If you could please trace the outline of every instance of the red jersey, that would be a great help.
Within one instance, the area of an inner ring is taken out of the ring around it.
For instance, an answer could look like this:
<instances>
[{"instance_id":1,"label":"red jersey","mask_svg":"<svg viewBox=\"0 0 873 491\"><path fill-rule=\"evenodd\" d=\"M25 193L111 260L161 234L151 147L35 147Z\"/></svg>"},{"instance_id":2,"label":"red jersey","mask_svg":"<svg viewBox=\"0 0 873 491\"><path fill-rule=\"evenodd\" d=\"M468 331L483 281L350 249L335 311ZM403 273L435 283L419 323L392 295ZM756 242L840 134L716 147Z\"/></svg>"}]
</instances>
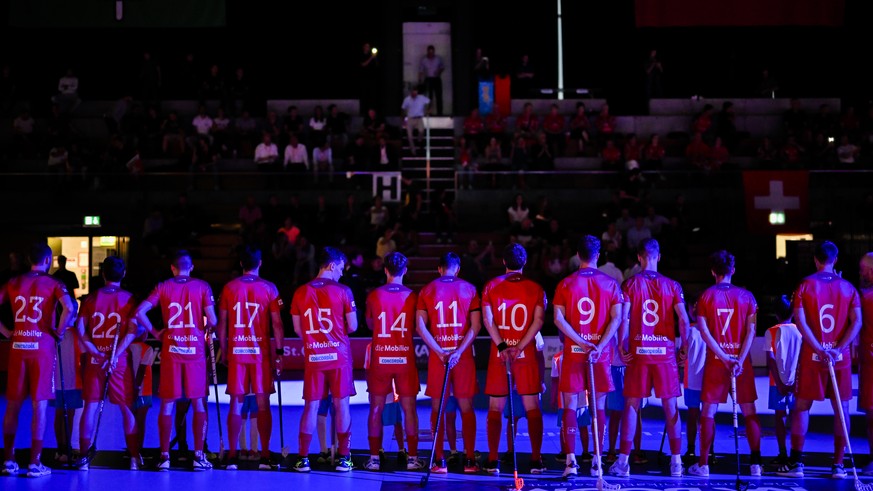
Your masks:
<instances>
[{"instance_id":1,"label":"red jersey","mask_svg":"<svg viewBox=\"0 0 873 491\"><path fill-rule=\"evenodd\" d=\"M0 304L10 302L13 315L14 323L12 335L12 353L22 357L43 357L53 358L56 346L55 339L55 313L58 302L65 296L69 295L68 290L62 282L43 272L31 271L11 279L0 290Z\"/></svg>"},{"instance_id":2,"label":"red jersey","mask_svg":"<svg viewBox=\"0 0 873 491\"><path fill-rule=\"evenodd\" d=\"M539 126L539 121L537 117L533 114L524 114L524 113L517 117L515 124L516 124L516 130L518 131L531 133L536 132Z\"/></svg>"},{"instance_id":3,"label":"red jersey","mask_svg":"<svg viewBox=\"0 0 873 491\"><path fill-rule=\"evenodd\" d=\"M619 284L610 276L595 268L584 268L564 278L559 284L555 292L554 305L564 307L564 316L568 323L584 340L595 344L599 343L611 319L611 308L622 303L622 294ZM565 359L575 362L580 361L588 362L588 355L579 347L566 338L563 351ZM613 343L609 343L598 359L598 363L609 364L612 358Z\"/></svg>"},{"instance_id":4,"label":"red jersey","mask_svg":"<svg viewBox=\"0 0 873 491\"><path fill-rule=\"evenodd\" d=\"M517 346L525 335L532 324L534 317L534 312L537 307L545 309L545 294L540 285L518 273L509 273L495 278L488 282L483 289L482 304L491 307L494 323L500 332L501 336L509 347ZM519 360L535 362L536 343L529 343L516 359ZM497 345L492 345L493 358L497 357Z\"/></svg>"},{"instance_id":5,"label":"red jersey","mask_svg":"<svg viewBox=\"0 0 873 491\"><path fill-rule=\"evenodd\" d=\"M317 278L295 290L291 306L291 315L300 316L305 358L304 365L306 370L330 370L352 365L346 314L357 311L351 288L326 278Z\"/></svg>"},{"instance_id":6,"label":"red jersey","mask_svg":"<svg viewBox=\"0 0 873 491\"><path fill-rule=\"evenodd\" d=\"M602 151L602 157L604 161L611 162L618 162L621 158L621 151L616 147L612 147L606 146Z\"/></svg>"},{"instance_id":7,"label":"red jersey","mask_svg":"<svg viewBox=\"0 0 873 491\"><path fill-rule=\"evenodd\" d=\"M571 129L576 130L586 130L590 128L590 122L587 115L577 115L571 120L570 125Z\"/></svg>"},{"instance_id":8,"label":"red jersey","mask_svg":"<svg viewBox=\"0 0 873 491\"><path fill-rule=\"evenodd\" d=\"M210 286L205 281L181 275L159 283L146 300L153 305L160 305L163 319L167 329L163 336L161 358L179 362L195 362L205 359L206 350L204 312L206 308L215 305Z\"/></svg>"},{"instance_id":9,"label":"red jersey","mask_svg":"<svg viewBox=\"0 0 873 491\"><path fill-rule=\"evenodd\" d=\"M452 351L458 348L464 336L470 327L468 320L470 313L481 309L480 301L475 286L454 276L443 276L433 281L424 287L419 294L417 304L417 310L427 312L429 330L440 347L447 351ZM431 352L432 357L437 356Z\"/></svg>"},{"instance_id":10,"label":"red jersey","mask_svg":"<svg viewBox=\"0 0 873 491\"><path fill-rule=\"evenodd\" d=\"M490 114L486 116L485 123L487 130L491 133L501 133L505 132L506 128L506 122L504 117L495 111Z\"/></svg>"},{"instance_id":11,"label":"red jersey","mask_svg":"<svg viewBox=\"0 0 873 491\"><path fill-rule=\"evenodd\" d=\"M628 348L636 363L656 364L666 362L675 358L675 330L674 307L684 304L684 297L680 284L654 271L643 271L627 279L622 286L627 301L631 303Z\"/></svg>"},{"instance_id":12,"label":"red jersey","mask_svg":"<svg viewBox=\"0 0 873 491\"><path fill-rule=\"evenodd\" d=\"M397 284L387 284L373 290L367 297L366 306L366 318L371 321L373 332L372 345L374 358L373 366L386 365L404 365L414 368L414 359L413 338L416 312L417 296L412 290L405 286Z\"/></svg>"},{"instance_id":13,"label":"red jersey","mask_svg":"<svg viewBox=\"0 0 873 491\"><path fill-rule=\"evenodd\" d=\"M130 319L136 305L132 294L118 287L112 286L106 286L89 295L83 303L78 317L85 327L85 332L97 349L102 353L111 354L116 335L120 344L123 338Z\"/></svg>"},{"instance_id":14,"label":"red jersey","mask_svg":"<svg viewBox=\"0 0 873 491\"><path fill-rule=\"evenodd\" d=\"M478 116L474 117L470 116L465 119L463 127L464 134L476 134L481 133L484 129L484 122L482 118Z\"/></svg>"},{"instance_id":15,"label":"red jersey","mask_svg":"<svg viewBox=\"0 0 873 491\"><path fill-rule=\"evenodd\" d=\"M603 134L612 134L615 130L615 118L610 115L605 115L601 113L598 116L595 121L595 124L599 132Z\"/></svg>"},{"instance_id":16,"label":"red jersey","mask_svg":"<svg viewBox=\"0 0 873 491\"><path fill-rule=\"evenodd\" d=\"M802 309L805 314L806 321L814 336L825 349L831 349L837 344L844 332L848 328L849 310L861 307L858 291L847 281L833 273L825 272L819 272L809 276L803 280L795 293L793 304L794 309ZM819 361L819 357L807 343L803 343L801 350L801 361ZM835 367L846 367L850 366L849 346L843 349Z\"/></svg>"},{"instance_id":17,"label":"red jersey","mask_svg":"<svg viewBox=\"0 0 873 491\"><path fill-rule=\"evenodd\" d=\"M698 317L705 319L709 330L719 347L729 356L739 356L744 339L743 335L746 327L746 322L749 316L757 313L757 304L753 295L745 289L726 283L720 283L710 287L703 293L698 301ZM715 360L716 356L713 350L707 350L707 359ZM745 334L755 336L754 332Z\"/></svg>"},{"instance_id":18,"label":"red jersey","mask_svg":"<svg viewBox=\"0 0 873 491\"><path fill-rule=\"evenodd\" d=\"M863 323L860 335L860 352L869 357L873 357L873 287L862 290L861 298L861 304L863 316Z\"/></svg>"},{"instance_id":19,"label":"red jersey","mask_svg":"<svg viewBox=\"0 0 873 491\"><path fill-rule=\"evenodd\" d=\"M665 153L665 148L659 144L657 145L651 144L645 147L645 156L646 160L652 161L656 161L663 160Z\"/></svg>"},{"instance_id":20,"label":"red jersey","mask_svg":"<svg viewBox=\"0 0 873 491\"><path fill-rule=\"evenodd\" d=\"M243 275L226 284L221 295L219 309L227 313L228 325L227 339L228 339L227 358L238 363L260 363L265 355L272 356L270 347L271 325L271 314L281 312L282 302L277 288L273 283L253 275Z\"/></svg>"},{"instance_id":21,"label":"red jersey","mask_svg":"<svg viewBox=\"0 0 873 491\"><path fill-rule=\"evenodd\" d=\"M549 114L544 117L542 126L544 131L547 133L557 134L563 132L565 125L565 120L563 116L559 114Z\"/></svg>"}]
</instances>

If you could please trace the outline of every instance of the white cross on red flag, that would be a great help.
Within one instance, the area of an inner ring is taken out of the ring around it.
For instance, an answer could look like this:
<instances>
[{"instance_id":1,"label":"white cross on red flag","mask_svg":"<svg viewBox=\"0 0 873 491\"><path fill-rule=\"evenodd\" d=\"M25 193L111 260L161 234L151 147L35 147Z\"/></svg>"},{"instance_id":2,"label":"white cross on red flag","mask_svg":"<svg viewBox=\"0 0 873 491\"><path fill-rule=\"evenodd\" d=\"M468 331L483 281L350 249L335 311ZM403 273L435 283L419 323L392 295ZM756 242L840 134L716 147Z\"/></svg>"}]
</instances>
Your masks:
<instances>
[{"instance_id":1,"label":"white cross on red flag","mask_svg":"<svg viewBox=\"0 0 873 491\"><path fill-rule=\"evenodd\" d=\"M805 171L744 171L743 176L748 232L754 234L805 233L809 231L809 173ZM779 218L784 212L784 223L771 224L771 214Z\"/></svg>"}]
</instances>

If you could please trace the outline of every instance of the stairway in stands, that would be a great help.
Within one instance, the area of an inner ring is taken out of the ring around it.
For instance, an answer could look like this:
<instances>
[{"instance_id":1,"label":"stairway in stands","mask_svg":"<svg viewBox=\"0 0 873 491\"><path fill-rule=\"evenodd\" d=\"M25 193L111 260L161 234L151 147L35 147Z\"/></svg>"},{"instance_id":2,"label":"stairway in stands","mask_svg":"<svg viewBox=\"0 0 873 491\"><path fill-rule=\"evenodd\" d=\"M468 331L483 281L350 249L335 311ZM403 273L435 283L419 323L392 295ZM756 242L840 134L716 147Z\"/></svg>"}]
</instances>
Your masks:
<instances>
[{"instance_id":1,"label":"stairway in stands","mask_svg":"<svg viewBox=\"0 0 873 491\"><path fill-rule=\"evenodd\" d=\"M431 202L437 202L441 189L448 189L450 193L454 194L455 168L454 135L453 119L449 117L430 117L427 124L430 128L430 142L429 157L423 145L417 145L417 153L413 155L408 145L408 140L404 129L401 169L404 178L414 180L417 188L422 189L424 211L429 212ZM430 164L428 177L428 160Z\"/></svg>"},{"instance_id":2,"label":"stairway in stands","mask_svg":"<svg viewBox=\"0 0 873 491\"><path fill-rule=\"evenodd\" d=\"M489 241L493 242L495 250L499 256L507 242L507 235L499 232L460 232L455 235L452 243L438 243L434 233L419 233L419 255L409 257L408 272L405 278L405 284L417 292L428 283L438 277L437 268L440 256L448 252L454 252L461 256L466 251L471 240L476 240L479 244L480 250L484 249ZM484 278L489 279L504 273L503 265L498 263L493 265L484 272Z\"/></svg>"}]
</instances>

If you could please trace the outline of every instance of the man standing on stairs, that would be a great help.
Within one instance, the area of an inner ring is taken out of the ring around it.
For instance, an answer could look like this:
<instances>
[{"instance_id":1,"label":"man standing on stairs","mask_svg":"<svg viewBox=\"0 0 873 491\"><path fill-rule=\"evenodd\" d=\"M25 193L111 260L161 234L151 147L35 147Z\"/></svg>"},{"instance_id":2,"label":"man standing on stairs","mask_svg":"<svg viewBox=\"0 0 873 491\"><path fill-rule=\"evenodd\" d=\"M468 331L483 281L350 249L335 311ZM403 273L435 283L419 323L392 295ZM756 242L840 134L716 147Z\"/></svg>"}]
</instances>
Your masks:
<instances>
[{"instance_id":1,"label":"man standing on stairs","mask_svg":"<svg viewBox=\"0 0 873 491\"><path fill-rule=\"evenodd\" d=\"M410 151L413 156L417 154L416 146L413 140L413 131L418 130L418 139L419 145L423 145L425 134L424 119L429 113L431 101L425 96L419 94L419 86L413 86L409 95L403 100L401 108L404 118Z\"/></svg>"},{"instance_id":2,"label":"man standing on stairs","mask_svg":"<svg viewBox=\"0 0 873 491\"><path fill-rule=\"evenodd\" d=\"M427 96L434 99L436 103L436 112L438 116L443 116L443 110L442 81L441 76L445 69L445 65L442 58L435 54L435 46L429 45L426 50L426 55L421 59L419 67L419 83L424 85Z\"/></svg>"}]
</instances>

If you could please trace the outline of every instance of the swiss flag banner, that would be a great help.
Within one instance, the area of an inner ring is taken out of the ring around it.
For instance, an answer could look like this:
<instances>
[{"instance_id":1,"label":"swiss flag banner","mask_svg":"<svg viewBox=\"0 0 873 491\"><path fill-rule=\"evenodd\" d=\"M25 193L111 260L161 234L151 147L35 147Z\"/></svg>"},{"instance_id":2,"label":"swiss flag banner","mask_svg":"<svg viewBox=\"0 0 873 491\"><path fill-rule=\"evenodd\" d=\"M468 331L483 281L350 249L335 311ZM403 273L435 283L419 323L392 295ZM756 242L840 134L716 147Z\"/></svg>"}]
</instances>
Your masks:
<instances>
[{"instance_id":1,"label":"swiss flag banner","mask_svg":"<svg viewBox=\"0 0 873 491\"><path fill-rule=\"evenodd\" d=\"M754 234L805 233L809 231L809 175L807 171L744 171L743 176L748 232ZM773 218L775 223L771 223L771 214ZM784 215L784 223L781 222Z\"/></svg>"}]
</instances>

